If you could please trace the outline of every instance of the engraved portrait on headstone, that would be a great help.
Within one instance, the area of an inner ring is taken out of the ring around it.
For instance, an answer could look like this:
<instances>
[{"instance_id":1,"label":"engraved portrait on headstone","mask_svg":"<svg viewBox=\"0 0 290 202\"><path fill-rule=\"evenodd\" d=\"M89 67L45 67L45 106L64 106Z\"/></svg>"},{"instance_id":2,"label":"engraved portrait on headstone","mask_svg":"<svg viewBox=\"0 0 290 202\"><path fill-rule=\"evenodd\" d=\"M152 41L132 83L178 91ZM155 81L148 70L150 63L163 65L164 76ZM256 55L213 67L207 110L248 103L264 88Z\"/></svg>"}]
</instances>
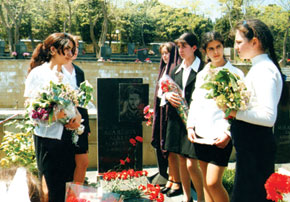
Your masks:
<instances>
[{"instance_id":1,"label":"engraved portrait on headstone","mask_svg":"<svg viewBox=\"0 0 290 202\"><path fill-rule=\"evenodd\" d=\"M120 83L119 86L120 100L119 105L120 103L119 114L119 119L122 123L122 121L133 122L140 122L144 120L143 110L146 105L148 105L148 85L140 84L136 84Z\"/></svg>"}]
</instances>

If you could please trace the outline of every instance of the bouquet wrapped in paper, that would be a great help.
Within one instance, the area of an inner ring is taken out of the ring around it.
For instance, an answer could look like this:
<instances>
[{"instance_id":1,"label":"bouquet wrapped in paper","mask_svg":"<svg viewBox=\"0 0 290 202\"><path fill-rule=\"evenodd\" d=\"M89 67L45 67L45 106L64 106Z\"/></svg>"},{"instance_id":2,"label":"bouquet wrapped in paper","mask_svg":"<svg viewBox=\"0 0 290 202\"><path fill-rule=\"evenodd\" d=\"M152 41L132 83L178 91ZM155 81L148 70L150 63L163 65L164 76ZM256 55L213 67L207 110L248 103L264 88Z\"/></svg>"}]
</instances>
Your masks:
<instances>
[{"instance_id":1,"label":"bouquet wrapped in paper","mask_svg":"<svg viewBox=\"0 0 290 202\"><path fill-rule=\"evenodd\" d=\"M181 89L175 81L167 75L165 75L161 80L161 88L164 93L169 92L173 92L179 95L180 99L181 99L181 103L176 109L178 114L182 120L186 127L188 115L189 108L188 110L188 105L185 99L182 95L182 91Z\"/></svg>"},{"instance_id":2,"label":"bouquet wrapped in paper","mask_svg":"<svg viewBox=\"0 0 290 202\"><path fill-rule=\"evenodd\" d=\"M37 96L32 99L30 99L26 106L26 113L27 117L34 122L34 125L40 124L44 124L48 126L55 121L61 122L62 124L66 124L71 118L75 117L76 113L76 106L82 107L86 107L88 103L91 99L93 90L92 86L86 81L81 84L79 89L77 90L72 89L67 83L67 85L60 83L55 83L51 81L48 86L44 87L41 91L38 92ZM72 139L75 144L78 138L77 134L82 134L85 126L81 125L77 130L74 130ZM57 118L57 114L62 111L66 114L65 118Z\"/></svg>"},{"instance_id":3,"label":"bouquet wrapped in paper","mask_svg":"<svg viewBox=\"0 0 290 202\"><path fill-rule=\"evenodd\" d=\"M246 110L250 99L250 93L247 89L244 83L238 75L234 73L231 73L228 69L224 68L219 70L213 66L210 66L209 73L205 78L205 83L200 87L210 91L206 94L206 98L211 99L215 99L217 104L220 109L226 107L225 113L227 118L232 119L228 116L232 110Z\"/></svg>"},{"instance_id":4,"label":"bouquet wrapped in paper","mask_svg":"<svg viewBox=\"0 0 290 202\"><path fill-rule=\"evenodd\" d=\"M95 187L90 186L86 186L79 184L69 182L67 183L66 184L66 191L65 202L124 202L123 198L120 194L114 193L104 193L102 187L95 188Z\"/></svg>"}]
</instances>

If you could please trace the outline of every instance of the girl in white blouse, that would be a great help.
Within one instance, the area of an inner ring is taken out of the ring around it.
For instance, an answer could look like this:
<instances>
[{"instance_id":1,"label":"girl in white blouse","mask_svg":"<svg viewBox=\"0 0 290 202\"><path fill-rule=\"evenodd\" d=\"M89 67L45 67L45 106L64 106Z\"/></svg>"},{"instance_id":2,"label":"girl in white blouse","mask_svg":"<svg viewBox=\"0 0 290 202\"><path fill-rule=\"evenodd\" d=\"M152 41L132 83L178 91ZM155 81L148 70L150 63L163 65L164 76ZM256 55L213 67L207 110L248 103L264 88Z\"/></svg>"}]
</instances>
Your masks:
<instances>
[{"instance_id":1,"label":"girl in white blouse","mask_svg":"<svg viewBox=\"0 0 290 202\"><path fill-rule=\"evenodd\" d=\"M218 108L215 100L206 98L207 90L200 87L205 83L205 78L209 73L210 68L218 68L216 70L227 69L231 72L236 74L243 78L243 72L237 68L232 66L224 57L223 51L224 51L223 40L222 36L216 32L208 32L203 35L201 42L201 47L210 61L201 72L198 73L196 78L195 89L192 95L192 100L190 106L189 114L187 123L188 137L191 142L195 142L196 153L202 171L204 188L205 201L210 202L229 202L229 196L222 184L222 177L230 156L232 149L232 144L228 121L224 118L224 114L222 110Z\"/></svg>"},{"instance_id":2,"label":"girl in white blouse","mask_svg":"<svg viewBox=\"0 0 290 202\"><path fill-rule=\"evenodd\" d=\"M274 171L275 155L276 147L272 129L276 120L278 103L280 99L283 85L282 73L276 58L275 51L273 44L274 40L270 30L264 23L259 20L246 20L237 24L235 31L235 48L241 59L251 59L252 65L245 79L246 86L251 93L250 103L247 110L243 111L233 111L230 115L236 118L231 127L232 138L236 149L236 174L232 198L232 202L241 202L250 201L261 202L268 201L266 198L266 192L264 186L266 180Z\"/></svg>"},{"instance_id":3,"label":"girl in white blouse","mask_svg":"<svg viewBox=\"0 0 290 202\"><path fill-rule=\"evenodd\" d=\"M66 182L73 181L73 176L75 165L74 156L75 158L75 148L72 142L72 131L65 128L76 129L80 126L81 116L78 112L76 116L70 120L68 124L64 126L60 123L56 121L49 126L42 124L38 124L34 131L34 140L36 155L36 159L40 177L43 183L46 182L48 190L49 200L51 202L63 202L65 198L65 188ZM68 63L75 51L75 42L68 34L62 33L54 33L49 36L41 43L37 46L32 55L28 76L25 82L25 88L24 97L31 98L35 97L42 88L48 85L50 81L59 82L68 84L69 82L62 74L62 65ZM62 111L57 114L57 118L63 118L66 116Z\"/></svg>"}]
</instances>

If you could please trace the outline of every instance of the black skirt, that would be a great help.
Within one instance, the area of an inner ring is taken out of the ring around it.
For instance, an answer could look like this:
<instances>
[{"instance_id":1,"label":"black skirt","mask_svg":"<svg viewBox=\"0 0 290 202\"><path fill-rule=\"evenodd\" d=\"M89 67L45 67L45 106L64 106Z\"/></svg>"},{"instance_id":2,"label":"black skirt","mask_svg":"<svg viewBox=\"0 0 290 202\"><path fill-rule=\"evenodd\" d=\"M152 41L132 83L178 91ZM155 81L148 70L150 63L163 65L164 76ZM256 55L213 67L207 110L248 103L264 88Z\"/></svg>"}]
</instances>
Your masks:
<instances>
[{"instance_id":1,"label":"black skirt","mask_svg":"<svg viewBox=\"0 0 290 202\"><path fill-rule=\"evenodd\" d=\"M49 202L63 202L65 198L65 194L66 182L73 181L73 177L75 166L75 146L72 142L72 135L70 131L64 129L61 140L53 139L49 138L45 138L34 135L34 140L36 156L37 164L39 172L40 180L44 174L47 185L49 193Z\"/></svg>"},{"instance_id":2,"label":"black skirt","mask_svg":"<svg viewBox=\"0 0 290 202\"><path fill-rule=\"evenodd\" d=\"M232 151L232 141L230 141L226 147L222 149L217 147L218 146L213 145L199 144L195 144L196 152L198 160L199 160L210 163L215 165L220 166L226 167L228 164L229 159Z\"/></svg>"},{"instance_id":3,"label":"black skirt","mask_svg":"<svg viewBox=\"0 0 290 202\"><path fill-rule=\"evenodd\" d=\"M233 140L234 145L236 150L236 172L234 185L232 198L230 202L246 202L244 201L262 202L271 201L266 199L266 191L264 185L269 176L274 172L275 163L275 159L276 145L273 133L271 127L266 127L235 120L231 126L231 132Z\"/></svg>"},{"instance_id":4,"label":"black skirt","mask_svg":"<svg viewBox=\"0 0 290 202\"><path fill-rule=\"evenodd\" d=\"M187 132L185 125L175 110L169 112L170 114L168 118L165 143L164 145L164 149L170 152L172 152L185 156L185 157L197 159L197 157L195 149L195 144L190 142L188 139Z\"/></svg>"}]
</instances>

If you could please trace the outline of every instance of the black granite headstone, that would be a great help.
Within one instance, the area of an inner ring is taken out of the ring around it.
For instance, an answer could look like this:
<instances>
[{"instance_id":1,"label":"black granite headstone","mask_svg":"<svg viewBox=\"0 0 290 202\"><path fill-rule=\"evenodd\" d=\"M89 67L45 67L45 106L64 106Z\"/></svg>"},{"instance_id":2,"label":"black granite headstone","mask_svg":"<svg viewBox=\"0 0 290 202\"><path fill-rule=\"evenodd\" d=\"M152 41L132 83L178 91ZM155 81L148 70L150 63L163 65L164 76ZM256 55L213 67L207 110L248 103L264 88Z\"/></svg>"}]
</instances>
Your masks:
<instances>
[{"instance_id":1,"label":"black granite headstone","mask_svg":"<svg viewBox=\"0 0 290 202\"><path fill-rule=\"evenodd\" d=\"M20 58L24 58L23 53L27 52L27 48L26 44L22 41L21 41L17 44L16 45L17 58L22 59Z\"/></svg>"},{"instance_id":2,"label":"black granite headstone","mask_svg":"<svg viewBox=\"0 0 290 202\"><path fill-rule=\"evenodd\" d=\"M135 53L134 52L135 48L135 44L133 43L128 43L128 55L134 55Z\"/></svg>"},{"instance_id":3,"label":"black granite headstone","mask_svg":"<svg viewBox=\"0 0 290 202\"><path fill-rule=\"evenodd\" d=\"M289 150L290 146L290 104L289 102L287 106L283 106L279 105L277 119L274 128L274 135L276 139L277 146L276 159L276 163L289 163L290 161L290 154ZM287 85L289 90L290 90L290 82L286 82L285 86L286 85Z\"/></svg>"},{"instance_id":4,"label":"black granite headstone","mask_svg":"<svg viewBox=\"0 0 290 202\"><path fill-rule=\"evenodd\" d=\"M142 137L142 120L137 121L127 120L120 120L120 116L121 106L120 101L125 102L123 95L123 91L125 87L131 86L145 90L143 91L146 95L141 95L142 100L140 103L140 108L148 104L148 84L142 84L142 78L97 78L97 99L98 121L98 171L101 173L106 172L109 170L122 170L131 168L137 170L142 170L142 143L137 141L136 138L138 136ZM126 160L125 164L126 165L120 165L120 160ZM127 161L127 157L129 158L129 162Z\"/></svg>"},{"instance_id":5,"label":"black granite headstone","mask_svg":"<svg viewBox=\"0 0 290 202\"><path fill-rule=\"evenodd\" d=\"M84 48L84 42L80 41L79 44L79 48L78 46L79 51L79 55L84 55L85 53L85 48L84 50L85 46Z\"/></svg>"},{"instance_id":6,"label":"black granite headstone","mask_svg":"<svg viewBox=\"0 0 290 202\"><path fill-rule=\"evenodd\" d=\"M104 46L102 46L101 49L101 57L106 60L106 59L110 59L111 58L111 54L112 52L111 47L110 47L106 45Z\"/></svg>"},{"instance_id":7,"label":"black granite headstone","mask_svg":"<svg viewBox=\"0 0 290 202\"><path fill-rule=\"evenodd\" d=\"M160 55L160 54L159 50L160 46L159 44L153 44L152 47L152 49L155 55Z\"/></svg>"},{"instance_id":8,"label":"black granite headstone","mask_svg":"<svg viewBox=\"0 0 290 202\"><path fill-rule=\"evenodd\" d=\"M5 51L5 41L0 40L0 55L3 55Z\"/></svg>"},{"instance_id":9,"label":"black granite headstone","mask_svg":"<svg viewBox=\"0 0 290 202\"><path fill-rule=\"evenodd\" d=\"M137 50L137 56L139 60L143 62L148 56L148 50L145 48L141 48Z\"/></svg>"}]
</instances>

